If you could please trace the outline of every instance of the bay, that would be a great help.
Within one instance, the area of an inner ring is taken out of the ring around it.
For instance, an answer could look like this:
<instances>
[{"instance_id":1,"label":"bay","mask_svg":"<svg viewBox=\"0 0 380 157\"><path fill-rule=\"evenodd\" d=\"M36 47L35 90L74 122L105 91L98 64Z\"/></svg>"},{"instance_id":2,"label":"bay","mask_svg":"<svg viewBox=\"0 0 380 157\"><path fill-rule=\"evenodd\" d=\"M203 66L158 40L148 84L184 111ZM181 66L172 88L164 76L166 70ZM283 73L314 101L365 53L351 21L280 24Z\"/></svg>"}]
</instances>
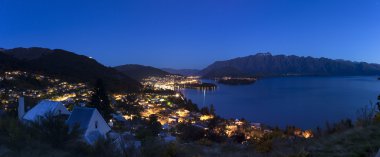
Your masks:
<instances>
[{"instance_id":1,"label":"bay","mask_svg":"<svg viewBox=\"0 0 380 157\"><path fill-rule=\"evenodd\" d=\"M256 83L249 85L241 85L237 86L218 84L217 90L211 91L207 91L191 89L183 89L182 92L185 96L201 107L213 104L216 109L216 113L225 118L244 118L253 122L257 122L274 126L284 127L287 125L294 125L306 129L315 129L317 126L324 127L327 122L331 123L339 121L346 118L356 119L358 110L369 104L377 102L377 97L380 93L380 81L374 76L353 76L351 77L284 77L259 79ZM212 80L202 80L205 82L215 82Z\"/></svg>"}]
</instances>

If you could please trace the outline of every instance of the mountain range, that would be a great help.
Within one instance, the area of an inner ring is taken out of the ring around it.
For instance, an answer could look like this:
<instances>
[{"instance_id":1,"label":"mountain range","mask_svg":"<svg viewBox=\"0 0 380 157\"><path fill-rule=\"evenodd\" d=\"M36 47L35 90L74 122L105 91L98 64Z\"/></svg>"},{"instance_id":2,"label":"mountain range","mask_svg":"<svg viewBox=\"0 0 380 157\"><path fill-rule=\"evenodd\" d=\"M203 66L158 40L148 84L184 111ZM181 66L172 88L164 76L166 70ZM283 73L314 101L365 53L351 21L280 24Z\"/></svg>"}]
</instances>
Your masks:
<instances>
[{"instance_id":1,"label":"mountain range","mask_svg":"<svg viewBox=\"0 0 380 157\"><path fill-rule=\"evenodd\" d=\"M11 70L20 70L57 76L69 80L85 82L93 82L97 79L102 79L106 82L109 89L117 91L124 90L137 90L142 86L138 81L150 76L164 76L170 74L178 74L186 76L193 75L198 75L204 78L211 78L228 76L235 77L246 77L255 76L259 77L276 76L310 76L308 75L329 76L358 75L380 75L380 65L361 62L355 62L343 60L336 60L325 58L304 57L291 55L273 55L269 53L260 53L253 55L222 61L217 61L202 70L186 69L172 69L168 68L160 69L149 66L130 64L114 67L108 67L103 65L91 58L71 52L59 49L50 49L35 47L30 48L0 49L0 72Z\"/></svg>"},{"instance_id":2,"label":"mountain range","mask_svg":"<svg viewBox=\"0 0 380 157\"><path fill-rule=\"evenodd\" d=\"M72 52L59 49L50 49L35 47L30 48L25 48L3 49L0 52L0 71L13 70L18 70L37 73L41 73L62 78L69 81L76 81L92 83L101 78L106 84L107 88L112 91L124 91L128 90L133 91L137 90L142 86L139 82L120 72L112 68L104 66L95 60L83 55L78 55Z\"/></svg>"},{"instance_id":3,"label":"mountain range","mask_svg":"<svg viewBox=\"0 0 380 157\"><path fill-rule=\"evenodd\" d=\"M207 67L198 73L205 78L210 78L228 76L260 76L264 77L269 76L309 76L313 75L324 76L369 75L380 75L380 64L372 64L364 62L355 62L343 60L336 60L325 58L301 57L292 55L288 56L284 55L273 55L269 53L257 53L259 54L222 61L217 61Z\"/></svg>"}]
</instances>

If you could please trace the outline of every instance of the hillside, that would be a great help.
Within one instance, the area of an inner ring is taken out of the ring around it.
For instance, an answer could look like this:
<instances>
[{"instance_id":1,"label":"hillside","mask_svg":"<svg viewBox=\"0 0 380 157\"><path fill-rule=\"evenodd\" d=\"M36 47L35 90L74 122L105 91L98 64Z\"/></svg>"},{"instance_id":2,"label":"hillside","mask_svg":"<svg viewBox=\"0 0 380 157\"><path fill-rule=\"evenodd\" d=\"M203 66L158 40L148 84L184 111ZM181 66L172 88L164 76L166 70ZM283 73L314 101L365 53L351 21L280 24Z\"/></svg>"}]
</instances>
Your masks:
<instances>
[{"instance_id":1,"label":"hillside","mask_svg":"<svg viewBox=\"0 0 380 157\"><path fill-rule=\"evenodd\" d=\"M1 51L0 52L0 72L3 72L9 70L18 69L22 67L23 67L23 66L20 61L8 55Z\"/></svg>"},{"instance_id":2,"label":"hillside","mask_svg":"<svg viewBox=\"0 0 380 157\"><path fill-rule=\"evenodd\" d=\"M76 54L68 51L57 49L52 50L43 48L34 47L32 48L25 48L5 49L0 55L0 61L6 60L8 62L0 62L1 69L10 70L19 70L55 76L72 81L78 81L91 83L98 79L104 80L107 84L108 89L114 91L134 90L138 90L141 84L135 80L112 68L107 67L99 63L95 60L85 56Z\"/></svg>"},{"instance_id":3,"label":"hillside","mask_svg":"<svg viewBox=\"0 0 380 157\"><path fill-rule=\"evenodd\" d=\"M379 149L380 145L379 138L380 140L380 128L379 124L375 124L370 126L350 129L346 131L323 137L317 139L313 139L307 149L312 156L322 156L320 157L329 156L375 156Z\"/></svg>"},{"instance_id":4,"label":"hillside","mask_svg":"<svg viewBox=\"0 0 380 157\"><path fill-rule=\"evenodd\" d=\"M243 75L258 76L280 76L299 75L303 76L308 75L336 76L343 75L376 75L380 74L380 64L371 64L363 62L355 62L343 60L336 60L325 58L302 57L291 55L292 56L280 55L272 55L269 53L258 53L258 54L245 57L241 57L229 60L223 61L219 61L215 62L204 69L199 73L205 77L212 77L229 76L232 74L245 76Z\"/></svg>"},{"instance_id":5,"label":"hillside","mask_svg":"<svg viewBox=\"0 0 380 157\"><path fill-rule=\"evenodd\" d=\"M176 69L168 68L164 68L161 70L168 72L172 74L176 74L186 76L199 75L197 74L201 71L200 70L194 69Z\"/></svg>"},{"instance_id":6,"label":"hillside","mask_svg":"<svg viewBox=\"0 0 380 157\"><path fill-rule=\"evenodd\" d=\"M141 80L144 78L146 78L152 76L165 76L170 74L170 73L150 66L146 66L134 64L125 64L127 65L123 65L115 67L114 68L119 71L137 80Z\"/></svg>"}]
</instances>

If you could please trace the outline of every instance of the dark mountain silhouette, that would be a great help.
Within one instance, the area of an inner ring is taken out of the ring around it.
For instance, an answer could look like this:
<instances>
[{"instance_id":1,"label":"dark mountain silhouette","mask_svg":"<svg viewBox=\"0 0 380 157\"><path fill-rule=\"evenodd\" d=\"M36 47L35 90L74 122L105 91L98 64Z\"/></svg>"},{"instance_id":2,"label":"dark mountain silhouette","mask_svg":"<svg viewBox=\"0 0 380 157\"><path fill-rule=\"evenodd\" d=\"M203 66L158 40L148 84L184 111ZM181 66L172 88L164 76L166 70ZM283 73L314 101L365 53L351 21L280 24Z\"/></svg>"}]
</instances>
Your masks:
<instances>
[{"instance_id":1,"label":"dark mountain silhouette","mask_svg":"<svg viewBox=\"0 0 380 157\"><path fill-rule=\"evenodd\" d=\"M45 48L34 47L30 48L17 48L6 50L3 51L7 53L15 58L22 60L31 60L38 59L43 56L52 53L54 50L49 49Z\"/></svg>"},{"instance_id":2,"label":"dark mountain silhouette","mask_svg":"<svg viewBox=\"0 0 380 157\"><path fill-rule=\"evenodd\" d=\"M249 77L250 75L246 73L245 73L238 69L234 67L230 66L225 66L227 67L220 67L211 69L207 71L208 72L202 75L201 76L205 78L218 78L227 76L232 77Z\"/></svg>"},{"instance_id":3,"label":"dark mountain silhouette","mask_svg":"<svg viewBox=\"0 0 380 157\"><path fill-rule=\"evenodd\" d=\"M185 76L198 75L198 74L200 71L201 70L193 69L179 69L165 68L160 69L167 72L168 72L172 74L176 74Z\"/></svg>"},{"instance_id":4,"label":"dark mountain silhouette","mask_svg":"<svg viewBox=\"0 0 380 157\"><path fill-rule=\"evenodd\" d=\"M93 83L98 79L101 79L105 82L108 89L114 91L120 91L129 90L134 91L139 89L141 85L135 80L112 68L102 65L95 60L85 56L76 54L71 52L59 49L54 49L54 50L43 48L34 47L32 48L21 48L7 49L0 53L1 69L10 70L19 70L45 74L59 77L71 81L77 81ZM4 63L3 60L10 60Z\"/></svg>"},{"instance_id":5,"label":"dark mountain silhouette","mask_svg":"<svg viewBox=\"0 0 380 157\"><path fill-rule=\"evenodd\" d=\"M325 58L301 57L292 55L288 56L284 55L272 55L269 53L258 53L258 54L245 57L241 57L229 60L215 62L204 69L199 73L204 77L213 78L211 77L234 76L278 76L301 75L310 75L333 76L363 75L380 75L380 64L371 64L363 62L355 62L343 60L336 60Z\"/></svg>"},{"instance_id":6,"label":"dark mountain silhouette","mask_svg":"<svg viewBox=\"0 0 380 157\"><path fill-rule=\"evenodd\" d=\"M20 69L23 65L20 61L14 58L13 57L6 54L4 53L6 52L0 51L0 72L3 72L9 70Z\"/></svg>"},{"instance_id":7,"label":"dark mountain silhouette","mask_svg":"<svg viewBox=\"0 0 380 157\"><path fill-rule=\"evenodd\" d=\"M119 71L137 80L141 80L144 78L146 78L152 76L161 76L159 77L165 76L170 74L170 73L150 66L146 66L134 64L125 64L127 65L123 65L115 67L114 68Z\"/></svg>"}]
</instances>

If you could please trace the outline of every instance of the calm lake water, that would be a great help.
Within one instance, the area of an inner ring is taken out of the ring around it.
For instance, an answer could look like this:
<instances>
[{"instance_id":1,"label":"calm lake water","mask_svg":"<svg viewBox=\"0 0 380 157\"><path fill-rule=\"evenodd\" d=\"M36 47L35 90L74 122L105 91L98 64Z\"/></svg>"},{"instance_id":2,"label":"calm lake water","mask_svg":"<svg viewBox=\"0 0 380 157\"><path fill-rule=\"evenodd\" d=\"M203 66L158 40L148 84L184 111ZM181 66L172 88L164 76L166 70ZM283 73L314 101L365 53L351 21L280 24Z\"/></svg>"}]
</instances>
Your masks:
<instances>
[{"instance_id":1,"label":"calm lake water","mask_svg":"<svg viewBox=\"0 0 380 157\"><path fill-rule=\"evenodd\" d=\"M318 126L324 127L326 122L335 122L345 118L356 118L358 110L371 102L375 103L378 95L380 94L380 81L375 77L287 77L283 78L268 78L259 80L255 83L250 85L235 86L218 84L218 88L214 91L203 91L191 89L185 89L181 91L185 96L200 106L206 106L214 104L217 113L225 118L244 118L253 122L259 122L267 125L284 127L289 124L304 128L315 128ZM214 82L211 80L204 80L204 82Z\"/></svg>"}]
</instances>

